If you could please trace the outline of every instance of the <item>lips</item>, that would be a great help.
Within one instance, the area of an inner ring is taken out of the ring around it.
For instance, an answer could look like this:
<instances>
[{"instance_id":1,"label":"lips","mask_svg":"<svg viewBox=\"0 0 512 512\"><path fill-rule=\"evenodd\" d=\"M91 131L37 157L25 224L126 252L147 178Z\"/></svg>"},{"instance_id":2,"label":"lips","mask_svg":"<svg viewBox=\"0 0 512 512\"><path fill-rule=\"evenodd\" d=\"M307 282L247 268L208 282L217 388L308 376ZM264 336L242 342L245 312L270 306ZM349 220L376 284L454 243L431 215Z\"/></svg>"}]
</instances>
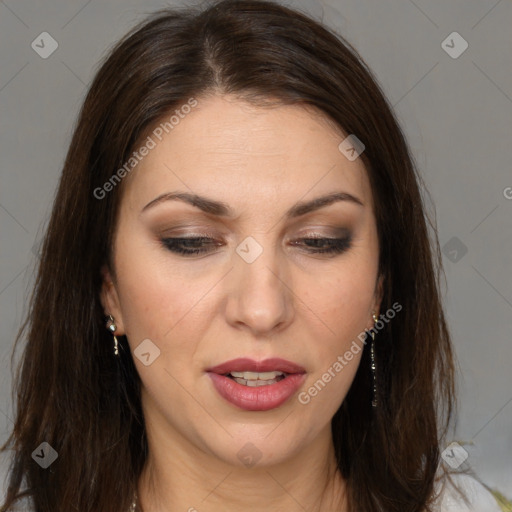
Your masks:
<instances>
[{"instance_id":1,"label":"lips","mask_svg":"<svg viewBox=\"0 0 512 512\"><path fill-rule=\"evenodd\" d=\"M248 411L265 411L279 407L289 400L298 390L306 378L306 373L303 367L292 362L278 358L274 358L258 361L246 358L240 358L206 369L214 388L221 397L236 407ZM259 387L251 387L243 384L245 380L233 379L230 372L251 372L262 377L265 372L281 372L286 375L278 380L269 380L267 385L263 385Z\"/></svg>"},{"instance_id":2,"label":"lips","mask_svg":"<svg viewBox=\"0 0 512 512\"><path fill-rule=\"evenodd\" d=\"M272 358L259 361L247 358L238 358L207 369L207 372L215 373L221 375L226 375L232 372L244 372L244 371L261 373L265 372L278 371L288 374L301 374L306 373L305 368L290 361L279 358Z\"/></svg>"}]
</instances>

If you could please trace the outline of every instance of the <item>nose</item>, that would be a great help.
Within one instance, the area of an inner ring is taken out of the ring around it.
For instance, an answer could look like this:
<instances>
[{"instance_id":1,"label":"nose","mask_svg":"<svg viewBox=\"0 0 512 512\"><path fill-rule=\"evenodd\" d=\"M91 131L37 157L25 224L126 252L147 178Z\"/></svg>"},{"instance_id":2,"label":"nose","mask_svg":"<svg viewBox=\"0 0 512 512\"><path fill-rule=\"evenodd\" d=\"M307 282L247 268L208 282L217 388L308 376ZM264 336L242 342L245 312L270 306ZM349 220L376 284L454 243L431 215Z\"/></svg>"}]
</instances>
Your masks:
<instances>
[{"instance_id":1,"label":"nose","mask_svg":"<svg viewBox=\"0 0 512 512\"><path fill-rule=\"evenodd\" d=\"M227 296L225 313L228 323L237 328L242 328L248 330L255 336L268 336L281 330L291 323L294 313L294 301L293 288L289 269L284 258L280 258L277 250L273 249L270 244L260 243L262 250L261 254L253 261L244 259L242 252L233 254L233 261L234 267L228 276Z\"/></svg>"}]
</instances>

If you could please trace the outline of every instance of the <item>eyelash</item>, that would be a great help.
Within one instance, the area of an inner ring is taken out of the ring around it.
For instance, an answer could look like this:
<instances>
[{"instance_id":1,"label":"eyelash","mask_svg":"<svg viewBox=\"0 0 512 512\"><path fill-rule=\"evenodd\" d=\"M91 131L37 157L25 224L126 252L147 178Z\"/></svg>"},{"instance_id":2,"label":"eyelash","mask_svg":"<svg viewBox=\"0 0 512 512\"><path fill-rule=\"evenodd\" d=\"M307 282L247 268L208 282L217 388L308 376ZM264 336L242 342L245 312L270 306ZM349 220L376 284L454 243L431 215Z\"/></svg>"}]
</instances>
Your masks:
<instances>
[{"instance_id":1,"label":"eyelash","mask_svg":"<svg viewBox=\"0 0 512 512\"><path fill-rule=\"evenodd\" d=\"M202 254L209 252L205 247L199 247L185 248L180 244L191 244L195 245L201 243L205 243L208 245L218 246L222 244L216 243L213 238L205 237L177 237L175 238L162 238L161 243L169 251L187 256ZM299 241L305 241L324 244L330 244L329 248L307 250L314 254L340 254L351 248L351 236L343 238L326 238L318 237L300 238ZM294 241L294 245L297 245Z\"/></svg>"}]
</instances>

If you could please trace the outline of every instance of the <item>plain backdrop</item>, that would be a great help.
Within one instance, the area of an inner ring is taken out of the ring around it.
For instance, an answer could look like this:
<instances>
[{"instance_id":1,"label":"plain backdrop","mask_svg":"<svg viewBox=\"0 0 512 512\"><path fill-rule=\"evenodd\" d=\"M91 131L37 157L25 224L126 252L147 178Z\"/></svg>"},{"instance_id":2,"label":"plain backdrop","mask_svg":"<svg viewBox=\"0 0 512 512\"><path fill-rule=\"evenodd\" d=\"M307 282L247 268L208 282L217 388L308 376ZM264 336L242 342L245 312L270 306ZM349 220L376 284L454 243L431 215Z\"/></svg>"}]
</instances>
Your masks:
<instances>
[{"instance_id":1,"label":"plain backdrop","mask_svg":"<svg viewBox=\"0 0 512 512\"><path fill-rule=\"evenodd\" d=\"M288 5L299 8L329 25L353 44L375 74L397 115L433 199L446 274L445 305L459 363L460 412L453 437L469 454L463 465L472 467L483 482L512 499L512 159L512 2L508 0L289 0ZM147 13L170 4L156 1L128 0L48 0L40 3L29 0L0 0L0 228L1 232L0 285L0 442L4 442L12 426L11 378L10 357L15 337L25 312L40 240L45 226L78 109L99 62L113 43ZM46 59L39 55L53 46L59 45Z\"/></svg>"}]
</instances>

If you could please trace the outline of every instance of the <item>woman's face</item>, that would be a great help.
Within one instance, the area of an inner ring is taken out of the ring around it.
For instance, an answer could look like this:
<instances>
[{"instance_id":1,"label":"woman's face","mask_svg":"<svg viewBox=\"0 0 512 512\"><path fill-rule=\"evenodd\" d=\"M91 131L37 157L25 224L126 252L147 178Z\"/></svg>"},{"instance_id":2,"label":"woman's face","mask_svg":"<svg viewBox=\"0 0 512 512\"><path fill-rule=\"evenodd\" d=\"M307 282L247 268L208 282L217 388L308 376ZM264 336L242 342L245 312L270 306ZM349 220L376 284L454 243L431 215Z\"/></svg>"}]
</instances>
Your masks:
<instances>
[{"instance_id":1,"label":"woman's face","mask_svg":"<svg viewBox=\"0 0 512 512\"><path fill-rule=\"evenodd\" d=\"M244 464L251 458L261 465L281 462L330 434L330 421L345 397L355 375L362 353L358 335L373 325L372 312L379 309L378 242L369 181L360 157L350 162L338 148L344 137L319 115L298 106L267 108L255 107L227 95L204 98L171 129L151 133L155 145L126 179L114 244L115 283L106 268L102 299L106 313L114 316L118 334L126 334L142 384L142 400L147 430L170 446L186 446L190 453L207 454L234 466ZM338 200L313 202L338 193ZM265 366L257 363L278 358L289 362L271 361ZM253 360L232 363L239 358Z\"/></svg>"}]
</instances>

